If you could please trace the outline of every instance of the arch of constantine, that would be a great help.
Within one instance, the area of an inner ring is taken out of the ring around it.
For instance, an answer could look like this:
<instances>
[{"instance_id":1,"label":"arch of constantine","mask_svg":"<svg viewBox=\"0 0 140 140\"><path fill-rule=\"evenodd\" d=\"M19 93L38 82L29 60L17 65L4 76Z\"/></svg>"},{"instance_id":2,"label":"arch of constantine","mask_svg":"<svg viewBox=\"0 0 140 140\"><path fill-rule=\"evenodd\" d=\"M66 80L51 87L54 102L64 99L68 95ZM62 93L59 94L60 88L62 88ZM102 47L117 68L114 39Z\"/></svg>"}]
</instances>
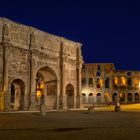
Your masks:
<instances>
[{"instance_id":1,"label":"arch of constantine","mask_svg":"<svg viewBox=\"0 0 140 140\"><path fill-rule=\"evenodd\" d=\"M5 111L10 110L36 110L39 108L41 95L43 94L44 99L45 103L47 109L57 109L76 108L80 108L81 81L81 69L82 65L81 44L77 42L72 41L62 37L57 36L44 32L32 27L23 25L12 21L5 18L0 18L0 81L0 109ZM40 91L39 87L43 86Z\"/></svg>"}]
</instances>

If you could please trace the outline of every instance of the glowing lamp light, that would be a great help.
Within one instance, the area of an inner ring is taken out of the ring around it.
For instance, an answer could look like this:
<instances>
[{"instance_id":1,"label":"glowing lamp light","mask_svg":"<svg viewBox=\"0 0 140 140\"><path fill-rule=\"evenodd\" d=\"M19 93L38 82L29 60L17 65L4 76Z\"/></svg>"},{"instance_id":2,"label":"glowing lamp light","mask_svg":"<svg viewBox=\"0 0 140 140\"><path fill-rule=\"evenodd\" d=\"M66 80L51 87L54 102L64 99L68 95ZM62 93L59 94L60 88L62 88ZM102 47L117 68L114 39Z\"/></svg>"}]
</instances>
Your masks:
<instances>
[{"instance_id":1,"label":"glowing lamp light","mask_svg":"<svg viewBox=\"0 0 140 140\"><path fill-rule=\"evenodd\" d=\"M36 94L37 98L40 98L43 93L42 94L42 89L44 89L45 85L43 81L42 81L38 83L37 84L37 88L36 86L37 90Z\"/></svg>"},{"instance_id":2,"label":"glowing lamp light","mask_svg":"<svg viewBox=\"0 0 140 140\"><path fill-rule=\"evenodd\" d=\"M37 90L36 96L37 94L37 98L41 97L41 91L39 90Z\"/></svg>"},{"instance_id":3,"label":"glowing lamp light","mask_svg":"<svg viewBox=\"0 0 140 140\"><path fill-rule=\"evenodd\" d=\"M104 95L104 96L109 97L109 93L107 91Z\"/></svg>"},{"instance_id":4,"label":"glowing lamp light","mask_svg":"<svg viewBox=\"0 0 140 140\"><path fill-rule=\"evenodd\" d=\"M118 77L114 77L114 84L117 85L118 83Z\"/></svg>"},{"instance_id":5,"label":"glowing lamp light","mask_svg":"<svg viewBox=\"0 0 140 140\"><path fill-rule=\"evenodd\" d=\"M40 89L44 89L44 82L42 80L40 84Z\"/></svg>"},{"instance_id":6,"label":"glowing lamp light","mask_svg":"<svg viewBox=\"0 0 140 140\"><path fill-rule=\"evenodd\" d=\"M123 94L121 92L119 95L121 99L123 95Z\"/></svg>"}]
</instances>

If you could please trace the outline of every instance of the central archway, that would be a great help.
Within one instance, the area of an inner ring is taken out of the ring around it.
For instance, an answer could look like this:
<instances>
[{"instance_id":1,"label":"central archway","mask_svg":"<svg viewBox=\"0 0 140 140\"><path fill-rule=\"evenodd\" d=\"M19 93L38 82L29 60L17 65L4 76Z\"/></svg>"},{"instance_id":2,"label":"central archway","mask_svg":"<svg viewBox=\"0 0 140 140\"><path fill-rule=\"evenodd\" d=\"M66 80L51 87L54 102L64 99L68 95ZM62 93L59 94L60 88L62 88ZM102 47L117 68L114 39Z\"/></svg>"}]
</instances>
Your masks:
<instances>
[{"instance_id":1,"label":"central archway","mask_svg":"<svg viewBox=\"0 0 140 140\"><path fill-rule=\"evenodd\" d=\"M24 98L25 90L25 86L24 82L20 79L16 79L12 81L11 86L11 90L10 99L11 109L14 110L24 110Z\"/></svg>"},{"instance_id":2,"label":"central archway","mask_svg":"<svg viewBox=\"0 0 140 140\"><path fill-rule=\"evenodd\" d=\"M47 66L40 68L37 73L36 76L36 81L37 79L36 83L37 85L37 81L43 81L44 85L44 91L43 89L44 98L46 99L44 99L46 107L46 109L56 109L57 107L57 79L55 71L51 68ZM36 99L38 106L40 106L40 96L38 95L37 94Z\"/></svg>"},{"instance_id":3,"label":"central archway","mask_svg":"<svg viewBox=\"0 0 140 140\"><path fill-rule=\"evenodd\" d=\"M74 88L72 84L68 84L66 87L67 103L67 107L70 108L74 108Z\"/></svg>"}]
</instances>

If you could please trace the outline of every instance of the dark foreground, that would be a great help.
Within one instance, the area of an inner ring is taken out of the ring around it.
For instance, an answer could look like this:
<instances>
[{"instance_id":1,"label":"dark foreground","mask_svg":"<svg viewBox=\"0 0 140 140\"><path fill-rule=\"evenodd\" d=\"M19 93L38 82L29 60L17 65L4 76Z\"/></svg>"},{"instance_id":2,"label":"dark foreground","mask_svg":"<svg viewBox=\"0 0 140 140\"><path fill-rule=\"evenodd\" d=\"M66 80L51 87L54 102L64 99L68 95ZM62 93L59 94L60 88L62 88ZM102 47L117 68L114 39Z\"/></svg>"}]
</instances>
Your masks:
<instances>
[{"instance_id":1,"label":"dark foreground","mask_svg":"<svg viewBox=\"0 0 140 140\"><path fill-rule=\"evenodd\" d=\"M48 112L45 117L41 116L40 115L36 113L16 114L0 114L0 140L46 140L100 140L139 140L140 138L140 112L105 112L97 112L89 114L87 114L84 112Z\"/></svg>"}]
</instances>

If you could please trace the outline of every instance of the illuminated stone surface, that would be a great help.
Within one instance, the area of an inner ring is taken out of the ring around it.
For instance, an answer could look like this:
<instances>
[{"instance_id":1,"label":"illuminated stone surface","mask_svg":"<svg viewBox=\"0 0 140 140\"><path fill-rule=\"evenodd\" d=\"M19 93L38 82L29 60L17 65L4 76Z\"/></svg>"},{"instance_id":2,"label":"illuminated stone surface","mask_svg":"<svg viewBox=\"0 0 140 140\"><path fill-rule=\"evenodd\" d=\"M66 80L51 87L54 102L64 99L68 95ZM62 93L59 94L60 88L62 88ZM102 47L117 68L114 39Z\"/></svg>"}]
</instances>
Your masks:
<instances>
[{"instance_id":1,"label":"illuminated stone surface","mask_svg":"<svg viewBox=\"0 0 140 140\"><path fill-rule=\"evenodd\" d=\"M33 110L39 109L40 101L36 96L36 88L37 80L42 80L45 84L44 90L42 92L44 95L45 100L46 108L51 109L61 109L73 107L80 107L80 100L76 97L80 97L81 85L80 87L81 81L80 82L81 72L81 66L83 62L81 52L81 44L77 42L71 41L65 38L57 36L44 32L32 27L23 25L4 18L0 18L0 72L0 90L2 97L0 97L4 99L4 110ZM66 88L69 84L74 90L69 92Z\"/></svg>"},{"instance_id":2,"label":"illuminated stone surface","mask_svg":"<svg viewBox=\"0 0 140 140\"><path fill-rule=\"evenodd\" d=\"M88 64L83 64L82 73L82 87L81 106L83 106L83 107L87 104L98 104L102 103L109 104L115 104L117 97L118 95L120 99L120 102L125 103L139 102L140 100L140 89L139 85L140 81L140 73L139 71L123 70L116 70L113 63L86 63Z\"/></svg>"}]
</instances>

